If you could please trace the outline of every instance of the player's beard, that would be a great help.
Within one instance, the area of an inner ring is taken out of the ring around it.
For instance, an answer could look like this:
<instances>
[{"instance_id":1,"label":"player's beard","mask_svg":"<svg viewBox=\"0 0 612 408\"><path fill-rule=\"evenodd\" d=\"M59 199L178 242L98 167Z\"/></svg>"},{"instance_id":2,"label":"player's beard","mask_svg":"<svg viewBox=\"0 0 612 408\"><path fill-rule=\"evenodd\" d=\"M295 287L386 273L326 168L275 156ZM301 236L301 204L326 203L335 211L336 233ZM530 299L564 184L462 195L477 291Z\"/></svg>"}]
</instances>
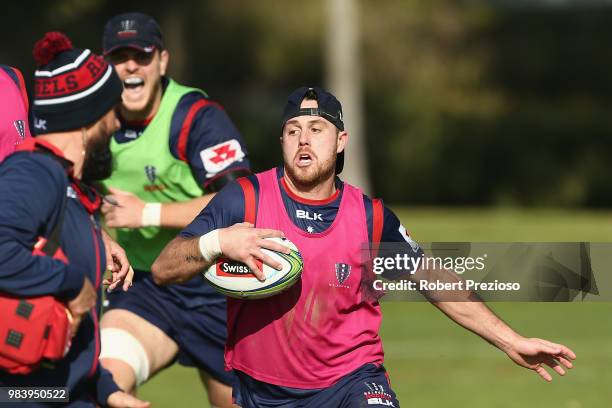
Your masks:
<instances>
[{"instance_id":1,"label":"player's beard","mask_svg":"<svg viewBox=\"0 0 612 408\"><path fill-rule=\"evenodd\" d=\"M82 180L87 183L103 180L111 176L112 170L112 155L110 147L110 141L108 137L99 137L94 139L90 139L86 148L84 164L83 165Z\"/></svg>"},{"instance_id":2,"label":"player's beard","mask_svg":"<svg viewBox=\"0 0 612 408\"><path fill-rule=\"evenodd\" d=\"M336 156L332 156L331 158L315 167L314 164L305 168L301 168L295 165L294 161L285 161L285 168L288 176L294 184L306 190L308 190L317 186L334 175L335 171Z\"/></svg>"}]
</instances>

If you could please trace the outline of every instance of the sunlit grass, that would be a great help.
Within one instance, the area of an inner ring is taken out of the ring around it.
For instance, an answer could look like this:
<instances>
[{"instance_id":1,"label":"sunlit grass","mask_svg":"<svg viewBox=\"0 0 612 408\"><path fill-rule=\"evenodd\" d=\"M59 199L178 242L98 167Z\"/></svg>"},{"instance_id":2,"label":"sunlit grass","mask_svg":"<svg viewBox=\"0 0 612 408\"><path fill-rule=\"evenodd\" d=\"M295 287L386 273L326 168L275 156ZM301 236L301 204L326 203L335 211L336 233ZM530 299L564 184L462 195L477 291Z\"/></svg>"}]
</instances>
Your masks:
<instances>
[{"instance_id":1,"label":"sunlit grass","mask_svg":"<svg viewBox=\"0 0 612 408\"><path fill-rule=\"evenodd\" d=\"M393 386L403 407L412 407L527 408L602 408L611 406L612 362L612 323L610 305L605 303L535 304L506 303L490 305L494 310L521 333L528 336L548 338L569 345L578 355L575 368L564 378L557 377L549 385L530 372L516 366L503 354L476 336L455 325L428 303L383 302L384 318L382 332L386 355L386 364ZM397 214L416 240L425 241L579 241L604 242L612 241L612 212L545 210L396 208ZM195 370L174 365L141 388L140 396L150 400L158 407L209 407Z\"/></svg>"}]
</instances>

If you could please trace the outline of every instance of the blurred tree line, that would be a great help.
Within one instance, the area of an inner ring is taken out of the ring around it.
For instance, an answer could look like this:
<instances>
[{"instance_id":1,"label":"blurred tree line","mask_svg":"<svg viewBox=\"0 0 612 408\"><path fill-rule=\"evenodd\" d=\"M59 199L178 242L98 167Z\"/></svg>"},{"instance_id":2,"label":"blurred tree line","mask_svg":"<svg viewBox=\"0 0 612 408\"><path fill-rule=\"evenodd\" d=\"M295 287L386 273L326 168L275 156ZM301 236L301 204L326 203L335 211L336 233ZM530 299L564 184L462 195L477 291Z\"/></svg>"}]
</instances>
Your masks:
<instances>
[{"instance_id":1,"label":"blurred tree line","mask_svg":"<svg viewBox=\"0 0 612 408\"><path fill-rule=\"evenodd\" d=\"M612 8L592 2L551 6L541 2L423 0L361 0L360 4L366 133L370 172L376 194L395 204L468 205L611 206L612 186L606 177L612 148L612 57L606 41L612 37ZM326 30L323 1L289 2L280 0L248 1L157 1L43 0L5 3L0 17L3 42L0 61L21 68L30 83L34 67L31 51L34 42L48 30L62 30L70 36L76 46L100 50L103 25L110 16L124 11L142 11L155 17L162 26L171 55L171 74L178 80L204 89L224 106L246 139L256 171L279 163L280 116L287 94L299 85L324 83L323 36Z\"/></svg>"}]
</instances>

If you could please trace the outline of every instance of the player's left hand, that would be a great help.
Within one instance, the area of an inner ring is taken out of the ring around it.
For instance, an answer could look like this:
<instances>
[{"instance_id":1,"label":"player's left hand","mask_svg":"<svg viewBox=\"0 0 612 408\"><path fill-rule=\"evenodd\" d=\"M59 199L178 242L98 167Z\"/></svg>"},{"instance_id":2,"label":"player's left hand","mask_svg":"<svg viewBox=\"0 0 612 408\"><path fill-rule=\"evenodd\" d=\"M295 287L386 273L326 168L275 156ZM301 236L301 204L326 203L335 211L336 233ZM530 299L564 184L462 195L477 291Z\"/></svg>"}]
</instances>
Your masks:
<instances>
[{"instance_id":1,"label":"player's left hand","mask_svg":"<svg viewBox=\"0 0 612 408\"><path fill-rule=\"evenodd\" d=\"M142 214L145 204L142 200L133 193L117 189L109 186L108 189L111 194L107 196L108 200L104 200L100 211L105 215L105 221L107 226L113 228L138 228L142 227ZM109 203L113 200L114 204Z\"/></svg>"},{"instance_id":2,"label":"player's left hand","mask_svg":"<svg viewBox=\"0 0 612 408\"><path fill-rule=\"evenodd\" d=\"M566 372L564 368L570 369L573 368L572 360L576 358L575 353L566 346L541 339L520 337L512 343L506 352L509 357L518 365L535 371L541 377L548 382L552 381L552 377L542 365L546 365L559 374L563 376Z\"/></svg>"},{"instance_id":3,"label":"player's left hand","mask_svg":"<svg viewBox=\"0 0 612 408\"><path fill-rule=\"evenodd\" d=\"M102 230L102 237L105 248L107 269L111 274L110 279L104 279L103 284L110 285L108 289L111 291L115 289L119 284L123 282L123 290L127 291L132 284L134 273L126 254L123 248L106 233L106 231Z\"/></svg>"},{"instance_id":4,"label":"player's left hand","mask_svg":"<svg viewBox=\"0 0 612 408\"><path fill-rule=\"evenodd\" d=\"M107 401L107 405L111 408L148 408L151 406L150 402L143 401L123 391L117 391L109 395Z\"/></svg>"}]
</instances>

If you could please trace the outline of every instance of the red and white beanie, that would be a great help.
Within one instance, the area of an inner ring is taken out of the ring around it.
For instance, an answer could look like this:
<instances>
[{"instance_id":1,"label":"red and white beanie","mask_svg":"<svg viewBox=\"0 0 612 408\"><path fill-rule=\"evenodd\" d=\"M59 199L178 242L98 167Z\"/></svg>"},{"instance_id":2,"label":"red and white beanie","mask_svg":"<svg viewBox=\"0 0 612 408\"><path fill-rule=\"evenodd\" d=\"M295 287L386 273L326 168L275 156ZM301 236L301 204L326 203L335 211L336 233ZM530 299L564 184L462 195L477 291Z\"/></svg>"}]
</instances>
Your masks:
<instances>
[{"instance_id":1,"label":"red and white beanie","mask_svg":"<svg viewBox=\"0 0 612 408\"><path fill-rule=\"evenodd\" d=\"M36 135L77 129L94 123L120 102L123 86L112 65L88 49L73 49L70 39L60 32L49 32L34 45L33 55L38 67L35 73L35 87L32 110L34 117L33 129Z\"/></svg>"}]
</instances>

